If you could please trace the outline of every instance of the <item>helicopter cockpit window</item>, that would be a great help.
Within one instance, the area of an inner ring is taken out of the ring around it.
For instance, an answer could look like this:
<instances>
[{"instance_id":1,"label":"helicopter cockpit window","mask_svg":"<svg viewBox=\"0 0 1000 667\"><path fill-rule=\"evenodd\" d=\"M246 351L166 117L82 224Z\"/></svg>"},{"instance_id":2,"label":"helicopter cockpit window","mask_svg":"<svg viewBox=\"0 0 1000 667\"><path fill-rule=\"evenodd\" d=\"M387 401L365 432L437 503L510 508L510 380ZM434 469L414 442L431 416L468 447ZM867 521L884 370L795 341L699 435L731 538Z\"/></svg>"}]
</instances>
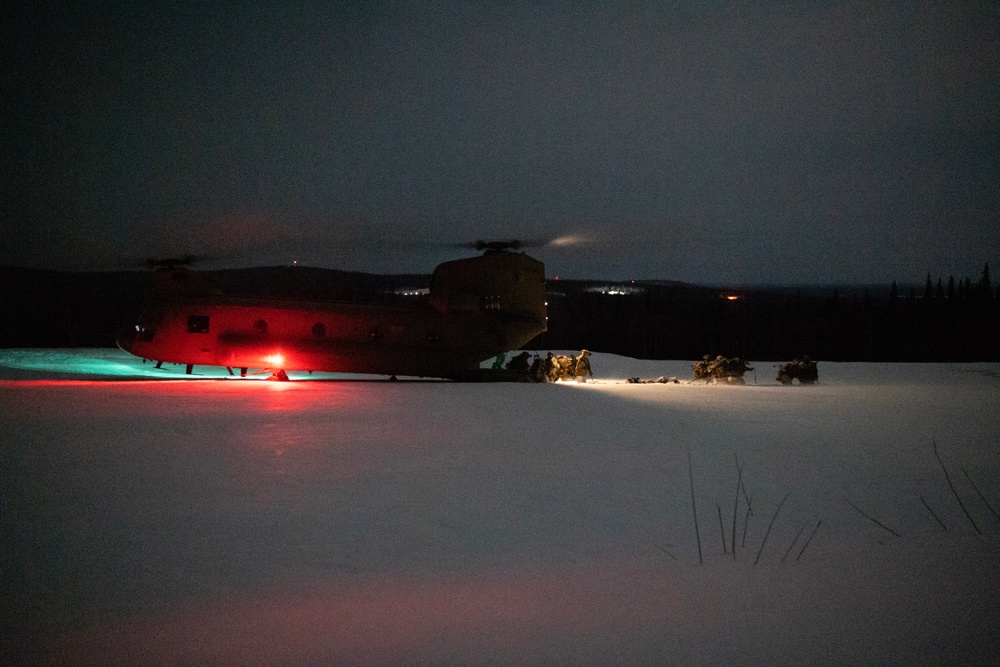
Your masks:
<instances>
[{"instance_id":1,"label":"helicopter cockpit window","mask_svg":"<svg viewBox=\"0 0 1000 667\"><path fill-rule=\"evenodd\" d=\"M210 317L203 315L190 315L188 319L187 328L189 333L205 334L209 332L209 327Z\"/></svg>"}]
</instances>

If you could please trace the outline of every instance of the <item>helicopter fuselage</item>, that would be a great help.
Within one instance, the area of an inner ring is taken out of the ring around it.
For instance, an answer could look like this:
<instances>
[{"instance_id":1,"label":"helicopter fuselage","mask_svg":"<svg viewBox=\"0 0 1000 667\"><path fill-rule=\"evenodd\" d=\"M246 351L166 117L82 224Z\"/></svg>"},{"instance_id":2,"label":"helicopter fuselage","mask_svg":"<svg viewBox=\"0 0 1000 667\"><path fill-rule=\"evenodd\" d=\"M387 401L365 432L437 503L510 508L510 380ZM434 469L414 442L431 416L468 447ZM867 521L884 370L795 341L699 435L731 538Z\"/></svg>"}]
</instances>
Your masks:
<instances>
[{"instance_id":1,"label":"helicopter fuselage","mask_svg":"<svg viewBox=\"0 0 1000 667\"><path fill-rule=\"evenodd\" d=\"M495 251L479 257L440 264L435 271L429 295L409 303L366 304L203 294L195 290L172 291L161 289L137 323L119 333L118 345L135 356L160 362L193 365L436 377L455 377L478 368L482 361L521 346L546 329L543 263L518 253Z\"/></svg>"}]
</instances>

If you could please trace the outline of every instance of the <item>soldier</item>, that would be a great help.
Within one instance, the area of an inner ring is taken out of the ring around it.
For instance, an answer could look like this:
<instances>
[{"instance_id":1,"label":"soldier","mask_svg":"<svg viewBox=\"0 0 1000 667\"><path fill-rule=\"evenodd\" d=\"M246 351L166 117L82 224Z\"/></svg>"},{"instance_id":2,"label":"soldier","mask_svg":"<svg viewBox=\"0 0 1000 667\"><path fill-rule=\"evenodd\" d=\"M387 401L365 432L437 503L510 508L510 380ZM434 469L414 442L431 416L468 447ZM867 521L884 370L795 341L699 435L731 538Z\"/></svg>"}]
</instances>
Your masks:
<instances>
[{"instance_id":1,"label":"soldier","mask_svg":"<svg viewBox=\"0 0 1000 667\"><path fill-rule=\"evenodd\" d=\"M566 355L558 355L555 359L555 379L552 381L568 380L574 376L574 358Z\"/></svg>"},{"instance_id":2,"label":"soldier","mask_svg":"<svg viewBox=\"0 0 1000 667\"><path fill-rule=\"evenodd\" d=\"M818 371L816 362L810 360L808 356L805 356L803 360L800 362L799 375L798 375L800 384L812 384L818 381Z\"/></svg>"},{"instance_id":3,"label":"soldier","mask_svg":"<svg viewBox=\"0 0 1000 667\"><path fill-rule=\"evenodd\" d=\"M558 365L555 357L551 351L549 351L543 364L543 376L545 381L554 382L558 380Z\"/></svg>"},{"instance_id":4,"label":"soldier","mask_svg":"<svg viewBox=\"0 0 1000 667\"><path fill-rule=\"evenodd\" d=\"M519 354L514 356L507 365L507 369L518 373L522 373L528 371L529 366L528 362L529 352L523 351Z\"/></svg>"},{"instance_id":5,"label":"soldier","mask_svg":"<svg viewBox=\"0 0 1000 667\"><path fill-rule=\"evenodd\" d=\"M748 371L752 371L754 369L748 365L747 362L739 357L736 357L730 361L730 375L734 377L742 379L743 375Z\"/></svg>"},{"instance_id":6,"label":"soldier","mask_svg":"<svg viewBox=\"0 0 1000 667\"><path fill-rule=\"evenodd\" d=\"M582 350L580 355L574 358L573 374L577 382L585 382L588 375L593 379L589 358L590 354L587 349Z\"/></svg>"},{"instance_id":7,"label":"soldier","mask_svg":"<svg viewBox=\"0 0 1000 667\"><path fill-rule=\"evenodd\" d=\"M797 360L793 360L793 362L779 365L776 380L784 385L791 385L795 376L795 365L797 364Z\"/></svg>"},{"instance_id":8,"label":"soldier","mask_svg":"<svg viewBox=\"0 0 1000 667\"><path fill-rule=\"evenodd\" d=\"M712 378L721 378L725 376L727 364L727 359L720 355L718 355L715 360L714 360L709 363L707 368L708 376Z\"/></svg>"},{"instance_id":9,"label":"soldier","mask_svg":"<svg viewBox=\"0 0 1000 667\"><path fill-rule=\"evenodd\" d=\"M708 368L710 356L706 354L703 356L702 361L692 363L692 369L695 380L706 379L709 377Z\"/></svg>"},{"instance_id":10,"label":"soldier","mask_svg":"<svg viewBox=\"0 0 1000 667\"><path fill-rule=\"evenodd\" d=\"M534 382L544 382L546 378L545 375L545 371L543 361L537 353L533 355L533 360L530 367L529 374L530 379Z\"/></svg>"}]
</instances>

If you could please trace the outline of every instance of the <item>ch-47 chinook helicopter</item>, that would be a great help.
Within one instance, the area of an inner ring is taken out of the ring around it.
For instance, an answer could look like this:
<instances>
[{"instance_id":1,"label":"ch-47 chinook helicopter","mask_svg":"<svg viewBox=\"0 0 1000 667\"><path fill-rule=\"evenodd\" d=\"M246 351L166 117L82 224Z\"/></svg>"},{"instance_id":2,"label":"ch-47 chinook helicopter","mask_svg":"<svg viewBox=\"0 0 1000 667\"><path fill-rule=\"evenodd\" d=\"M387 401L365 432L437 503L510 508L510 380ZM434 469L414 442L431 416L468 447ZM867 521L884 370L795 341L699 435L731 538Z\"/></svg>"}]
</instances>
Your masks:
<instances>
[{"instance_id":1,"label":"ch-47 chinook helicopter","mask_svg":"<svg viewBox=\"0 0 1000 667\"><path fill-rule=\"evenodd\" d=\"M273 372L272 378L287 379L288 370L475 379L481 362L523 345L546 329L545 276L543 263L520 252L520 241L473 243L483 255L445 262L435 267L428 294L413 302L369 304L239 295L208 287L201 274L189 268L185 259L158 263L150 303L136 323L119 331L117 341L120 348L145 360L185 365L188 375L197 364L239 369L243 377L251 368Z\"/></svg>"}]
</instances>

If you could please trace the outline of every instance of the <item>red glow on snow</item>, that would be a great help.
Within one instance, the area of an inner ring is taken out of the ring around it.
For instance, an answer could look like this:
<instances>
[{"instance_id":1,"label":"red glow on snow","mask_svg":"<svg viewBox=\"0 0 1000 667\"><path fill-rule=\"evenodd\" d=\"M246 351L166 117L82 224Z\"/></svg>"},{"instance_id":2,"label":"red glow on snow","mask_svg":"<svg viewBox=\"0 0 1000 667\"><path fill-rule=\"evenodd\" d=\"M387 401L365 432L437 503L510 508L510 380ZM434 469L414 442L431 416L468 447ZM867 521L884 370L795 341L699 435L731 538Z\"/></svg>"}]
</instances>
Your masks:
<instances>
[{"instance_id":1,"label":"red glow on snow","mask_svg":"<svg viewBox=\"0 0 1000 667\"><path fill-rule=\"evenodd\" d=\"M559 570L483 571L436 577L401 574L333 581L325 580L279 581L227 597L209 598L120 622L95 626L60 636L51 648L53 658L85 657L85 662L129 663L142 661L193 663L227 662L364 664L375 663L438 662L439 655L452 657L444 662L479 662L487 655L501 655L501 661L516 664L537 662L539 646L564 652L583 642L582 657L589 637L624 636L658 637L665 627L688 627L708 622L707 615L688 608L685 588L665 574L662 564L637 561L593 565ZM453 659L466 654L471 660Z\"/></svg>"}]
</instances>

